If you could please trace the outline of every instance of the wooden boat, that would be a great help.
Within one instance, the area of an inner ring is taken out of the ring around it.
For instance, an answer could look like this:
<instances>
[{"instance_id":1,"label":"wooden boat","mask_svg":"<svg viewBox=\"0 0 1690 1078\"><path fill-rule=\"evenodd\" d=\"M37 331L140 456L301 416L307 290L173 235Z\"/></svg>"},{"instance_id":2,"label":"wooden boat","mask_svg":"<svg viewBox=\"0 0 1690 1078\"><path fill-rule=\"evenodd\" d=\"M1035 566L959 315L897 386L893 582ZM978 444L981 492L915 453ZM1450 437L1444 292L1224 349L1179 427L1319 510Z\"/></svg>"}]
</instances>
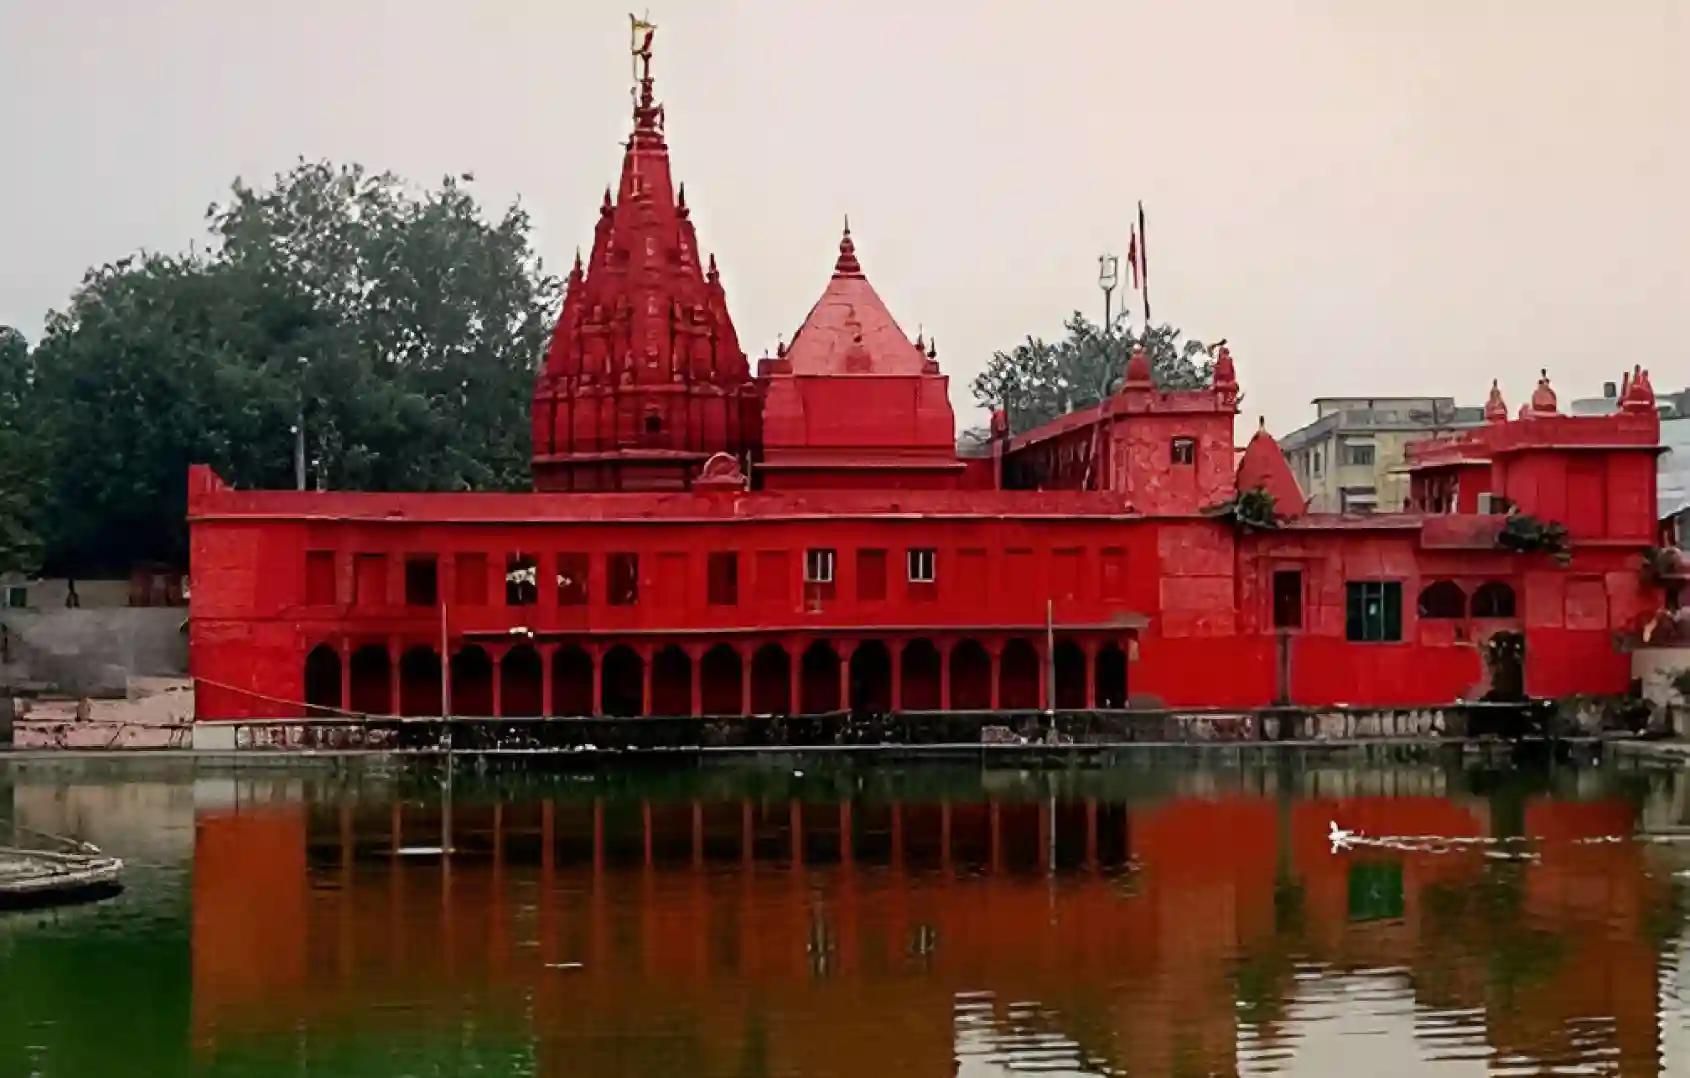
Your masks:
<instances>
[{"instance_id":1,"label":"wooden boat","mask_svg":"<svg viewBox=\"0 0 1690 1078\"><path fill-rule=\"evenodd\" d=\"M122 860L102 853L91 845L74 852L56 852L0 846L0 906L32 906L62 903L105 896L121 889Z\"/></svg>"}]
</instances>

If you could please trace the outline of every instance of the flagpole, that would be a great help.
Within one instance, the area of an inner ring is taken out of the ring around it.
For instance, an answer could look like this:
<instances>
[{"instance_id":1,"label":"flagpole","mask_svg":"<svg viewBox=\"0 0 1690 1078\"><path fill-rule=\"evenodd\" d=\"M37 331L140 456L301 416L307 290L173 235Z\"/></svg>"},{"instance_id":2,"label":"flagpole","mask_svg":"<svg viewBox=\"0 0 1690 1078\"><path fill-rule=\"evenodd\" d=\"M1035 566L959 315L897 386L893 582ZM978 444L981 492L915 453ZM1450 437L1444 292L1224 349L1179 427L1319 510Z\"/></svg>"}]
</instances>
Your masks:
<instances>
[{"instance_id":1,"label":"flagpole","mask_svg":"<svg viewBox=\"0 0 1690 1078\"><path fill-rule=\"evenodd\" d=\"M1151 311L1148 287L1147 242L1144 208L1141 199L1138 204L1139 225L1138 232L1138 248L1140 268L1140 282L1143 298L1144 320L1143 333L1147 341L1151 318Z\"/></svg>"}]
</instances>

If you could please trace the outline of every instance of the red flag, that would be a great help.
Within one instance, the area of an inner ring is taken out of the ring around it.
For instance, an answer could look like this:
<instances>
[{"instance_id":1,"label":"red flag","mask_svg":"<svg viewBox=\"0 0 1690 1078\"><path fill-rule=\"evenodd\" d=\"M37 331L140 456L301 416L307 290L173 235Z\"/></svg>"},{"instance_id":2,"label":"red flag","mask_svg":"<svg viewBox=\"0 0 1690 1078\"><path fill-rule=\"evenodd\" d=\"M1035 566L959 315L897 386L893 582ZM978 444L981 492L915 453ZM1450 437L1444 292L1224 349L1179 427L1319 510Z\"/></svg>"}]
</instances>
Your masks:
<instances>
[{"instance_id":1,"label":"red flag","mask_svg":"<svg viewBox=\"0 0 1690 1078\"><path fill-rule=\"evenodd\" d=\"M1131 232L1128 255L1128 259L1132 272L1133 288L1138 291L1140 278L1138 259L1138 245L1136 227Z\"/></svg>"}]
</instances>

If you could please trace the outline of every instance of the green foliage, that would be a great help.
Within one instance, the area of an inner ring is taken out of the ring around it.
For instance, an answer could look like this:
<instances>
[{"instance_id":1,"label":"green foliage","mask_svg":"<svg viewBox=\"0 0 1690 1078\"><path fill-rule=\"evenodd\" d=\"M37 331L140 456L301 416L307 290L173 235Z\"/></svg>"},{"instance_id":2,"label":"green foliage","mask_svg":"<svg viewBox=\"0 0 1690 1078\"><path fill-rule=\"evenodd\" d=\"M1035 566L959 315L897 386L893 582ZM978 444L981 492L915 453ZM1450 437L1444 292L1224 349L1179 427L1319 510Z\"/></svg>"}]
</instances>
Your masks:
<instances>
[{"instance_id":1,"label":"green foliage","mask_svg":"<svg viewBox=\"0 0 1690 1078\"><path fill-rule=\"evenodd\" d=\"M1516 552L1541 552L1551 555L1561 565L1571 561L1571 545L1565 525L1552 521L1543 521L1528 514L1510 514L1497 536L1497 544L1504 549Z\"/></svg>"},{"instance_id":2,"label":"green foliage","mask_svg":"<svg viewBox=\"0 0 1690 1078\"><path fill-rule=\"evenodd\" d=\"M0 573L34 574L40 566L42 544L36 519L41 499L40 456L33 438L27 404L33 382L33 356L23 335L12 327L0 326Z\"/></svg>"},{"instance_id":3,"label":"green foliage","mask_svg":"<svg viewBox=\"0 0 1690 1078\"><path fill-rule=\"evenodd\" d=\"M977 402L986 408L1006 410L1012 431L1025 431L1068 412L1097 403L1118 389L1134 346L1143 343L1151 360L1153 378L1161 389L1196 388L1207 383L1213 368L1202 341L1181 341L1181 331L1168 325L1151 326L1147 335L1132 327L1104 329L1076 312L1065 322L1066 339L1053 344L1032 336L1009 352L996 351L984 370L974 380L970 388Z\"/></svg>"},{"instance_id":4,"label":"green foliage","mask_svg":"<svg viewBox=\"0 0 1690 1078\"><path fill-rule=\"evenodd\" d=\"M1263 487L1257 487L1239 492L1235 497L1206 510L1207 514L1218 519L1226 520L1245 533L1277 529L1283 521L1277 512L1275 498Z\"/></svg>"},{"instance_id":5,"label":"green foliage","mask_svg":"<svg viewBox=\"0 0 1690 1078\"><path fill-rule=\"evenodd\" d=\"M528 246L529 218L518 205L487 222L463 179L445 178L437 190L418 192L390 174L370 175L359 167L304 161L260 190L236 182L229 200L207 211L214 242L208 254L133 257L90 271L66 311L51 314L35 359L32 411L38 417L50 504L49 561L67 570L121 569L139 560L185 560L185 468L207 462L238 486L293 486L294 419L303 408L312 484L340 489L410 490L515 489L528 480L528 398L559 290Z\"/></svg>"}]
</instances>

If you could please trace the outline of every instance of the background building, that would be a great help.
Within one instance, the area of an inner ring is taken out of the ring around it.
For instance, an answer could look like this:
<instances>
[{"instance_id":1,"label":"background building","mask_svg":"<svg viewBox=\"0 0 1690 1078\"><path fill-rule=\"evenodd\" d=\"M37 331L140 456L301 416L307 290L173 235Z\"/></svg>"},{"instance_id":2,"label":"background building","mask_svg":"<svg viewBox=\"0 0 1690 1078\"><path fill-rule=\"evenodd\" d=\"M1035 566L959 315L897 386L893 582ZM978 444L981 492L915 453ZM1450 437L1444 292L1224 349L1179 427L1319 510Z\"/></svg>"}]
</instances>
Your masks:
<instances>
[{"instance_id":1,"label":"background building","mask_svg":"<svg viewBox=\"0 0 1690 1078\"><path fill-rule=\"evenodd\" d=\"M1431 435L1479 425L1483 418L1480 407L1458 407L1452 397L1316 397L1317 420L1279 439L1281 447L1308 500L1310 512L1335 513L1398 512L1405 506L1409 482L1403 468L1405 444Z\"/></svg>"}]
</instances>

